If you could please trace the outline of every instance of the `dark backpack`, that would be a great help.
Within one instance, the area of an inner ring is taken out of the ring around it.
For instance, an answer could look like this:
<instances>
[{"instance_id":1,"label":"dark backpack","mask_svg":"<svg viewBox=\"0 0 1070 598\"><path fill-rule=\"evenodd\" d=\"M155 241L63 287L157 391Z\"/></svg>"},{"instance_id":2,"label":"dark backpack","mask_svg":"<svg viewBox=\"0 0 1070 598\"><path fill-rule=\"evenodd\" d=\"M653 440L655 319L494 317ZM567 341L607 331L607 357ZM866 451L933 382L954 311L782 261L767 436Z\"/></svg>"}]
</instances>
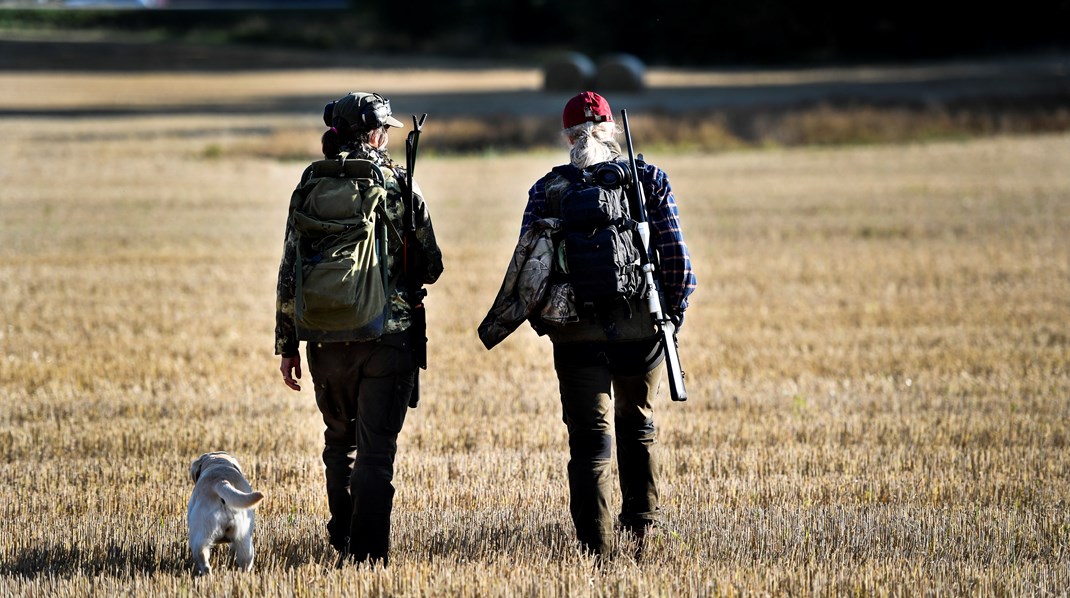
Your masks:
<instances>
[{"instance_id":1,"label":"dark backpack","mask_svg":"<svg viewBox=\"0 0 1070 598\"><path fill-rule=\"evenodd\" d=\"M642 282L639 247L635 221L630 218L627 197L622 186L606 186L599 184L593 174L602 165L595 165L582 171L573 165L555 167L553 171L569 181L569 185L558 201L558 215L562 222L564 266L577 306L603 305L618 299L631 299L640 293Z\"/></svg>"}]
</instances>

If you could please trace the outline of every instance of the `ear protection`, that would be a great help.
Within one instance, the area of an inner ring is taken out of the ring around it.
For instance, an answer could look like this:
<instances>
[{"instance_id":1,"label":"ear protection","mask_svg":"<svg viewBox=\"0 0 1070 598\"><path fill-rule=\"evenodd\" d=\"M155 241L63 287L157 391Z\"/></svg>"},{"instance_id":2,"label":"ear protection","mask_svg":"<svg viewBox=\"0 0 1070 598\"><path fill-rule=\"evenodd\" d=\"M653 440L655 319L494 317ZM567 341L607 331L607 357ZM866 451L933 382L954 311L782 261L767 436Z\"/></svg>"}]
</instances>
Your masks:
<instances>
[{"instance_id":1,"label":"ear protection","mask_svg":"<svg viewBox=\"0 0 1070 598\"><path fill-rule=\"evenodd\" d=\"M350 122L347 118L334 115L334 109L338 101L330 102L324 106L323 120L326 126L344 130L358 129L362 131L369 131L386 125L386 120L392 113L389 101L376 92L359 107L360 111L355 122Z\"/></svg>"},{"instance_id":2,"label":"ear protection","mask_svg":"<svg viewBox=\"0 0 1070 598\"><path fill-rule=\"evenodd\" d=\"M362 128L366 130L371 130L379 128L386 124L386 120L392 113L389 100L376 93L373 99L366 102L361 108L360 117Z\"/></svg>"},{"instance_id":3,"label":"ear protection","mask_svg":"<svg viewBox=\"0 0 1070 598\"><path fill-rule=\"evenodd\" d=\"M332 127L333 113L334 106L336 105L337 101L331 101L325 105L323 115L323 120L326 127Z\"/></svg>"}]
</instances>

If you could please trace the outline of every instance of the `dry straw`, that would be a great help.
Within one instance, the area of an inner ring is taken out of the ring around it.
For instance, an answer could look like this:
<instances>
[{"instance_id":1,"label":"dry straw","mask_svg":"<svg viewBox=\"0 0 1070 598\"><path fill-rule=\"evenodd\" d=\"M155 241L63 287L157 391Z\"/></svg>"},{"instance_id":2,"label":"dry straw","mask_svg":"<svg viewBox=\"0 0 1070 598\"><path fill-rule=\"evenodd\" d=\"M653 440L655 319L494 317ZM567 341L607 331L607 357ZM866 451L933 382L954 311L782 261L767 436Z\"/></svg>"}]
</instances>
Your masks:
<instances>
[{"instance_id":1,"label":"dry straw","mask_svg":"<svg viewBox=\"0 0 1070 598\"><path fill-rule=\"evenodd\" d=\"M323 527L327 516L319 457L321 428L310 388L296 395L281 385L272 348L275 279L287 199L304 164L205 151L251 140L252 120L193 117L5 123L0 149L0 394L0 595L351 595L514 596L623 595L1059 594L1070 586L1069 452L1070 338L1070 136L995 137L963 143L733 152L716 155L647 153L671 173L700 284L681 339L692 399L685 404L658 403L664 526L640 563L622 554L599 570L576 552L568 515L565 474L567 447L547 341L524 329L492 352L483 351L474 331L496 291L517 234L527 187L565 154L427 159L421 174L447 265L428 300L431 346L421 406L409 414L398 455L394 556L390 570L334 571ZM186 469L197 453L219 449L234 452L266 499L258 513L256 571L243 576L224 564L211 579L193 580L185 543Z\"/></svg>"}]
</instances>

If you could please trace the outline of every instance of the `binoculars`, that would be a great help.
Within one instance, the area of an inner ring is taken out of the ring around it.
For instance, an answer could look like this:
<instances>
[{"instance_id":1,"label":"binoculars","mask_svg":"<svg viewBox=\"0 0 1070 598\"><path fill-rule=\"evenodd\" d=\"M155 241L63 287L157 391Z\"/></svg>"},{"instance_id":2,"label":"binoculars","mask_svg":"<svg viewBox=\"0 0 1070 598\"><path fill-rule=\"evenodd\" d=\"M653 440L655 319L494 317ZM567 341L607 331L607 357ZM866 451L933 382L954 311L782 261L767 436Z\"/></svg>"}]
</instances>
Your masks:
<instances>
[{"instance_id":1,"label":"binoculars","mask_svg":"<svg viewBox=\"0 0 1070 598\"><path fill-rule=\"evenodd\" d=\"M592 166L589 170L589 176L591 181L604 188L615 189L628 185L632 178L631 171L627 163L620 161L608 161Z\"/></svg>"}]
</instances>

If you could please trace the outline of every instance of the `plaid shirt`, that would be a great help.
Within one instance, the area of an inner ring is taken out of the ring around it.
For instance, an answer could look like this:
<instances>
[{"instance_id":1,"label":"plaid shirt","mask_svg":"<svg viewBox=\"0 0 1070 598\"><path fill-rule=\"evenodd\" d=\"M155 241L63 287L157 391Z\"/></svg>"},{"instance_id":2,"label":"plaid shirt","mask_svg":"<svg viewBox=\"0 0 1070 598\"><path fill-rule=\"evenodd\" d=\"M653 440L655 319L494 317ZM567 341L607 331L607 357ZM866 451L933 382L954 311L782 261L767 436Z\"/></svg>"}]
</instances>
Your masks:
<instances>
[{"instance_id":1,"label":"plaid shirt","mask_svg":"<svg viewBox=\"0 0 1070 598\"><path fill-rule=\"evenodd\" d=\"M668 310L682 313L688 307L688 299L698 283L692 271L690 258L679 222L679 211L666 173L652 164L644 164L641 176L646 193L646 209L653 247L657 250L660 260L659 272ZM558 185L567 186L567 180L554 173L549 173L540 179L530 188L528 202L524 212L520 234L524 234L534 221L550 216L547 198L547 187Z\"/></svg>"}]
</instances>

